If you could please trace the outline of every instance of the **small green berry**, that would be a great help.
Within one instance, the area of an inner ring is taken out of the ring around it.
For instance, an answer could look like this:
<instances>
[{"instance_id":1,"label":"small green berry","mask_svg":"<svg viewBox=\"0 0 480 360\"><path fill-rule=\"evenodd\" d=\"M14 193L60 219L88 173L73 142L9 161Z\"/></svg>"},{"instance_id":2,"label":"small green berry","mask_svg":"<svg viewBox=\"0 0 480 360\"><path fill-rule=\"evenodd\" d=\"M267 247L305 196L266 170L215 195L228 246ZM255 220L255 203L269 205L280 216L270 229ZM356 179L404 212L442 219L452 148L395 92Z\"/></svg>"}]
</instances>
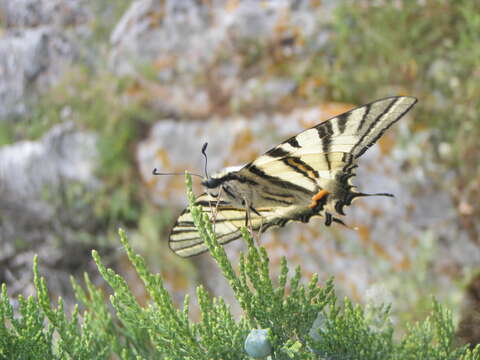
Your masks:
<instances>
[{"instance_id":1,"label":"small green berry","mask_svg":"<svg viewBox=\"0 0 480 360\"><path fill-rule=\"evenodd\" d=\"M246 353L250 356L254 358L260 359L265 357L271 354L272 350L271 344L268 339L268 329L253 329L247 337L245 341L245 346L244 346Z\"/></svg>"}]
</instances>

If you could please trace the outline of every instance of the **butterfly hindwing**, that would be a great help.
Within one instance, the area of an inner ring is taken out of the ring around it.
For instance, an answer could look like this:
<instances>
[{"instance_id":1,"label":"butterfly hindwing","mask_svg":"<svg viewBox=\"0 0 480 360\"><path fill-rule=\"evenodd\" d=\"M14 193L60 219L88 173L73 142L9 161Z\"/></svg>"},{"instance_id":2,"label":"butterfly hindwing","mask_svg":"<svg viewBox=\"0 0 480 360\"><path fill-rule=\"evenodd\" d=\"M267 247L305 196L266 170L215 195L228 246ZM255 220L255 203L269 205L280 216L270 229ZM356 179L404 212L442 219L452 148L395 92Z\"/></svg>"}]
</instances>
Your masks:
<instances>
[{"instance_id":1,"label":"butterfly hindwing","mask_svg":"<svg viewBox=\"0 0 480 360\"><path fill-rule=\"evenodd\" d=\"M241 237L240 228L246 224L246 210L243 208L237 208L232 206L223 200L217 206L217 200L211 197L207 194L202 194L195 200L195 206L202 206L202 211L208 214L213 225L217 237L217 241L221 244L226 244ZM169 245L172 250L178 255L185 257L193 256L209 250L203 241L194 224L193 218L188 207L179 217L170 234ZM249 224L254 231L259 231L263 224L264 219L262 217L267 215L269 209L260 209L261 216L250 211L248 215L250 217Z\"/></svg>"}]
</instances>

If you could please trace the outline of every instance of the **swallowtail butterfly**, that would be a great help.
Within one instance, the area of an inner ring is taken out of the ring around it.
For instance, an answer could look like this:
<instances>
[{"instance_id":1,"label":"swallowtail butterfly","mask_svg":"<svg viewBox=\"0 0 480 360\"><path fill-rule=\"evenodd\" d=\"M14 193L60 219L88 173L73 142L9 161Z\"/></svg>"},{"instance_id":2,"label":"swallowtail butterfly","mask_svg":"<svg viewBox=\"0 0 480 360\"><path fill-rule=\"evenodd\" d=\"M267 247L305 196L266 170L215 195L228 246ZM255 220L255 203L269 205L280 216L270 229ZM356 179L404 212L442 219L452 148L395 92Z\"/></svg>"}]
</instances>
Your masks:
<instances>
[{"instance_id":1,"label":"swallowtail butterfly","mask_svg":"<svg viewBox=\"0 0 480 360\"><path fill-rule=\"evenodd\" d=\"M344 207L350 205L355 198L372 195L394 196L386 193L367 194L356 191L351 182L358 158L382 136L384 132L411 109L418 100L412 97L397 96L381 99L354 109L325 121L290 138L244 166L230 168L204 179L202 183L207 192L197 198L195 204L201 206L214 220L214 227L219 243L225 244L241 237L240 228L245 225L247 216L249 225L253 231L263 232L271 227L281 227L291 221L308 222L312 216L321 216L325 218L325 225L329 226L333 222L344 224L339 217L345 215ZM180 256L187 257L205 252L207 248L194 226L193 219L187 207L179 217L170 234L169 243L171 249Z\"/></svg>"}]
</instances>

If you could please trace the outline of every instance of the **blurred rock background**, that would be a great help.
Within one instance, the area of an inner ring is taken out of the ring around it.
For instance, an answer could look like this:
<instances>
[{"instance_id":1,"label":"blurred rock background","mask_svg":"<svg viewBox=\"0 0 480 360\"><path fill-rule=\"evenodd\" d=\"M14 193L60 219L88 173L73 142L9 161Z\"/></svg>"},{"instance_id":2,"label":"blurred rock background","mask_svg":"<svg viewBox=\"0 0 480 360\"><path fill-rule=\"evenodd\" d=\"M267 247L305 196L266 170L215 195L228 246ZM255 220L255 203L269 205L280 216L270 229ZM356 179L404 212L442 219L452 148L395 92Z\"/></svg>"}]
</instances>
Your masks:
<instances>
[{"instance_id":1,"label":"blurred rock background","mask_svg":"<svg viewBox=\"0 0 480 360\"><path fill-rule=\"evenodd\" d=\"M209 141L209 171L248 162L289 136L360 104L391 95L411 95L420 98L416 108L361 158L356 185L365 192L392 192L396 199L362 199L349 208L345 222L358 230L324 226L320 219L262 235L262 244L269 249L274 267L285 255L292 266L301 265L306 276L316 271L322 280L335 275L338 292L359 301L393 302L393 311L400 327L406 321L422 319L433 296L451 307L458 322L465 325L462 315L478 319L479 298L474 295L480 267L480 172L479 167L480 5L467 0L453 2L438 0L384 2L369 0L356 1L124 0L0 0L0 282L7 282L11 294L32 293L32 259L38 252L42 270L55 294L71 299L70 274L78 279L85 270L97 276L89 252L95 247L115 268L126 276L140 299L149 302L120 249L116 234L119 226L127 229L133 246L147 257L150 268L163 274L178 301L201 282L215 294L232 298L208 254L188 260L179 259L168 250L167 239L170 227L186 203L183 177L152 177L154 166L169 172L203 172L202 143ZM226 247L234 263L244 246L239 240ZM477 341L471 324L461 326L460 338Z\"/></svg>"}]
</instances>

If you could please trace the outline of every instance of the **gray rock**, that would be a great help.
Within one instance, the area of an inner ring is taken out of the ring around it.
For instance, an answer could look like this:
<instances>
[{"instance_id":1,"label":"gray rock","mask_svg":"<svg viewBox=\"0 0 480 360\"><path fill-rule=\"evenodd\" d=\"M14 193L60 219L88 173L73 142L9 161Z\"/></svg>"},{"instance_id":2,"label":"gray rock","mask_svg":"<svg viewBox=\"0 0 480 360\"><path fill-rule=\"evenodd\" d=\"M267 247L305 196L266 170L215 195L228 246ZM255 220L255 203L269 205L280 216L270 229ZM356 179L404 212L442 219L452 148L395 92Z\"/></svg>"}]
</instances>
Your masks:
<instances>
[{"instance_id":1,"label":"gray rock","mask_svg":"<svg viewBox=\"0 0 480 360\"><path fill-rule=\"evenodd\" d=\"M84 25L91 15L86 1L66 0L0 0L0 13L6 28L0 35L0 121L10 116L21 116L26 114L29 104L36 99L37 95L43 93L53 84L57 83L68 67L78 55L80 39L86 36Z\"/></svg>"},{"instance_id":2,"label":"gray rock","mask_svg":"<svg viewBox=\"0 0 480 360\"><path fill-rule=\"evenodd\" d=\"M4 117L11 114L21 114L25 112L25 96L27 84L35 79L36 76L45 68L47 60L47 36L45 31L32 30L21 34L14 34L6 38L1 39L0 44L0 105L0 118Z\"/></svg>"},{"instance_id":3,"label":"gray rock","mask_svg":"<svg viewBox=\"0 0 480 360\"><path fill-rule=\"evenodd\" d=\"M76 130L73 123L68 122L53 127L40 141L24 141L0 148L0 249L0 282L8 282L10 294L22 293L27 295L32 286L32 261L35 254L40 255L42 266L52 267L48 272L53 294L71 294L69 279L73 268L86 265L78 263L87 257L87 249L78 241L82 233L78 229L87 230L92 218L80 204L82 197L78 197L68 204L67 184L76 184L90 193L97 191L100 185L93 175L97 157L96 146L96 134Z\"/></svg>"},{"instance_id":4,"label":"gray rock","mask_svg":"<svg viewBox=\"0 0 480 360\"><path fill-rule=\"evenodd\" d=\"M193 93L207 94L206 108L210 111L225 112L242 106L251 109L272 108L280 104L295 85L295 80L282 78L277 79L266 71L270 67L274 68L281 59L299 55L306 56L316 53L320 47L325 46L329 31L325 25L333 8L313 5L309 2L266 2L260 5L255 0L228 4L222 1L215 1L208 5L193 0L185 1L168 0L162 3L150 0L139 0L134 2L119 22L111 36L110 66L117 74L133 74L137 77L144 77L138 69L148 65L152 67L155 78L169 91L162 91L159 96L152 97L151 102L166 114L187 117L205 117L205 112L194 112L196 106L188 104ZM308 46L299 46L300 39L315 38ZM253 87L258 96L248 96ZM267 60L263 53L272 53L271 59ZM192 84L197 84L191 92ZM180 94L174 97L171 93Z\"/></svg>"},{"instance_id":5,"label":"gray rock","mask_svg":"<svg viewBox=\"0 0 480 360\"><path fill-rule=\"evenodd\" d=\"M43 91L58 80L65 69L72 61L75 53L70 41L55 29L46 27L10 32L0 39L0 119L13 115L25 115L28 103L39 92Z\"/></svg>"},{"instance_id":6,"label":"gray rock","mask_svg":"<svg viewBox=\"0 0 480 360\"><path fill-rule=\"evenodd\" d=\"M62 187L65 183L74 182L80 183L92 189L100 185L93 175L94 167L96 163L96 136L91 133L78 132L71 123L64 123L53 128L39 141L24 141L0 148L0 206L3 220L8 218L16 220L11 222L3 221L0 230L0 241L2 248L12 245L14 239L21 238L27 240L40 234L34 228L50 224L56 220L56 208L49 200L49 195L59 196ZM9 254L2 251L2 256ZM33 238L38 239L38 235Z\"/></svg>"},{"instance_id":7,"label":"gray rock","mask_svg":"<svg viewBox=\"0 0 480 360\"><path fill-rule=\"evenodd\" d=\"M22 28L37 27L41 25L50 25L69 26L84 22L88 12L85 0L0 0L0 13L2 13L5 25L9 28Z\"/></svg>"}]
</instances>

